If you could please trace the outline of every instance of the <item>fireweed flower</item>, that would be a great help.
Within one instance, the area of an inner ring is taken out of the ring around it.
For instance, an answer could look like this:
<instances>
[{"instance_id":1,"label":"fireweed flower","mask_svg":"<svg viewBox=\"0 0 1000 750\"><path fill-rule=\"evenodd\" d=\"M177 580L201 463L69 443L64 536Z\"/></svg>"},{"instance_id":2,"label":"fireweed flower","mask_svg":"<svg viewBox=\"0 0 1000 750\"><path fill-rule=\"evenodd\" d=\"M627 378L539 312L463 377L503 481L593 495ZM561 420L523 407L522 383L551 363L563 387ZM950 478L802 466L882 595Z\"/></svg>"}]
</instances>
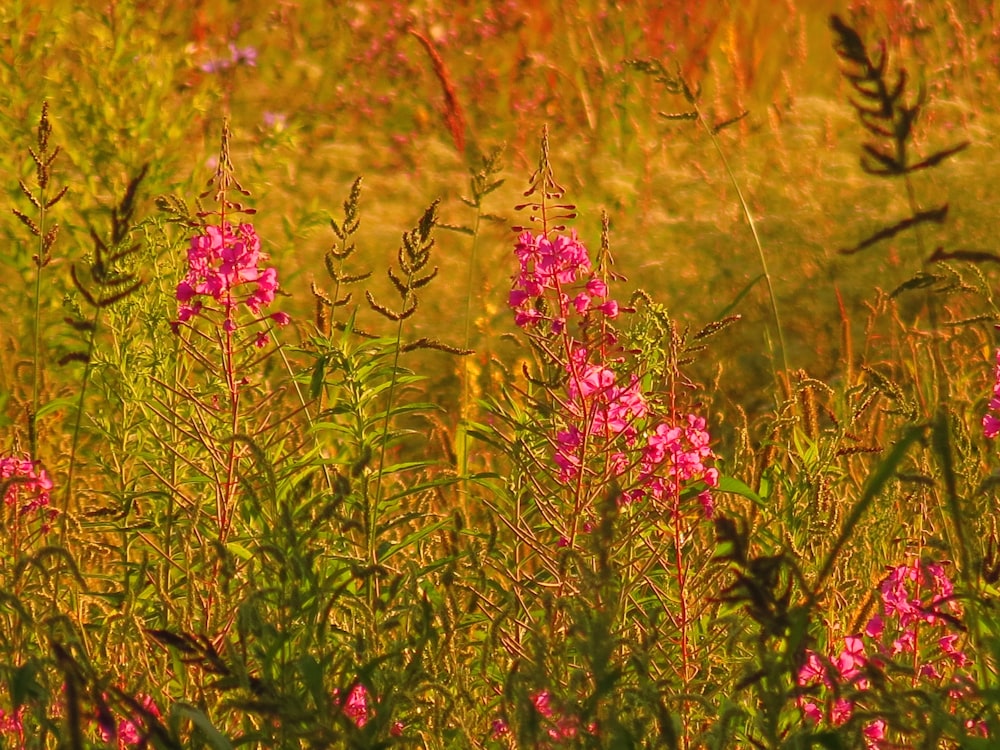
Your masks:
<instances>
[{"instance_id":1,"label":"fireweed flower","mask_svg":"<svg viewBox=\"0 0 1000 750\"><path fill-rule=\"evenodd\" d=\"M509 726L505 720L501 718L493 719L491 726L491 735L493 739L498 739L509 734L510 732Z\"/></svg>"},{"instance_id":2,"label":"fireweed flower","mask_svg":"<svg viewBox=\"0 0 1000 750\"><path fill-rule=\"evenodd\" d=\"M515 314L515 322L519 327L530 328L547 319L553 332L562 332L571 313L582 315L595 310L610 318L617 317L619 305L606 299L608 290L605 282L596 277L587 249L572 230L569 235L557 235L551 240L545 234L535 235L526 231L519 235L515 248L515 255L519 264L519 272L515 275L508 301ZM547 317L537 307L547 290L557 304L557 309L548 311ZM571 298L570 291L577 293Z\"/></svg>"},{"instance_id":3,"label":"fireweed flower","mask_svg":"<svg viewBox=\"0 0 1000 750\"><path fill-rule=\"evenodd\" d=\"M710 446L710 438L704 418L688 414L686 424L676 425L660 424L648 436L641 462L642 472L640 486L630 499L635 500L648 496L658 503L677 497L684 487L700 481L707 487L697 496L707 518L711 517L714 510L710 489L718 486L719 474L717 469L706 465L706 461L711 461L715 456Z\"/></svg>"},{"instance_id":4,"label":"fireweed flower","mask_svg":"<svg viewBox=\"0 0 1000 750\"><path fill-rule=\"evenodd\" d=\"M256 67L258 51L253 46L237 47L233 42L228 45L229 56L216 58L206 61L199 66L203 72L212 74L221 72L242 65L249 67Z\"/></svg>"},{"instance_id":5,"label":"fireweed flower","mask_svg":"<svg viewBox=\"0 0 1000 750\"><path fill-rule=\"evenodd\" d=\"M982 423L985 437L992 439L996 437L1000 432L1000 397L1000 348L996 353L996 361L994 369L994 383L991 398L988 405L988 412L984 415Z\"/></svg>"},{"instance_id":6,"label":"fireweed flower","mask_svg":"<svg viewBox=\"0 0 1000 750\"><path fill-rule=\"evenodd\" d=\"M119 722L114 733L102 726L100 732L102 740L107 743L112 742L117 736L117 745L120 750L135 747L146 747L147 737L141 729L142 721L137 715L129 719L124 719ZM136 697L145 710L158 720L162 715L154 700L149 695L141 695Z\"/></svg>"},{"instance_id":7,"label":"fireweed flower","mask_svg":"<svg viewBox=\"0 0 1000 750\"><path fill-rule=\"evenodd\" d=\"M20 750L27 748L25 732L23 722L25 707L21 706L14 712L10 713L0 710L0 738L3 738L4 746Z\"/></svg>"},{"instance_id":8,"label":"fireweed flower","mask_svg":"<svg viewBox=\"0 0 1000 750\"><path fill-rule=\"evenodd\" d=\"M188 267L186 275L177 285L178 317L172 325L176 331L181 323L186 323L211 309L224 313L223 329L229 334L236 330L235 313L242 307L257 317L273 302L278 286L276 268L263 266L269 257L261 251L260 241L252 225L248 223L233 225L227 222L219 226L205 226L205 234L192 237L187 255ZM290 319L285 312L275 312L268 317L280 326L286 325ZM254 341L257 346L266 346L267 337L265 333Z\"/></svg>"},{"instance_id":9,"label":"fireweed flower","mask_svg":"<svg viewBox=\"0 0 1000 750\"><path fill-rule=\"evenodd\" d=\"M518 326L539 337L560 336L566 353L565 397L561 402L566 422L551 440L558 481L566 485L578 479L584 469L585 455L605 455L606 471L618 478L637 468L638 482L623 494L624 503L650 499L661 505L675 500L686 487L701 482L706 488L698 497L706 516L711 517L714 507L709 490L718 484L718 471L710 465L714 457L704 419L690 414L680 425L652 422L647 398L635 373L622 383L614 366L624 360L609 361L601 354L605 346L616 344L615 333L602 326L598 342L585 345L574 337L575 331L595 322L617 317L621 308L609 295L608 283L598 276L586 248L574 232L549 236L525 231L518 236L514 250L518 265L508 300ZM580 326L570 325L574 318Z\"/></svg>"},{"instance_id":10,"label":"fireweed flower","mask_svg":"<svg viewBox=\"0 0 1000 750\"><path fill-rule=\"evenodd\" d=\"M339 689L334 689L333 694L334 699L340 704L342 712L359 728L363 728L370 718L367 689L360 683L355 683L348 693L346 699L340 703L340 693Z\"/></svg>"},{"instance_id":11,"label":"fireweed flower","mask_svg":"<svg viewBox=\"0 0 1000 750\"><path fill-rule=\"evenodd\" d=\"M545 722L547 735L554 744L558 744L563 740L571 740L581 733L581 723L577 717L569 714L559 712L552 704L552 695L547 689L537 692L531 696L531 701L535 710ZM510 730L502 719L494 720L492 728L494 738L505 735ZM587 733L594 735L598 734L597 724L593 723L586 728Z\"/></svg>"},{"instance_id":12,"label":"fireweed flower","mask_svg":"<svg viewBox=\"0 0 1000 750\"><path fill-rule=\"evenodd\" d=\"M855 704L870 687L869 666L883 673L886 662L898 658L912 668L912 688L922 683L945 688L951 698L956 700L969 696L972 677L968 670L971 660L957 645L959 635L952 631L954 621L961 613L953 599L954 588L941 563L915 562L893 567L879 585L880 611L870 618L863 633L844 638L844 648L835 656L825 660L813 651L806 651L806 659L798 673L797 682L804 693L798 697L799 708L807 719L817 724L827 718L834 727L843 724L853 716ZM862 731L867 748L886 749L886 721L877 719L865 725ZM974 722L965 722L968 730L983 733L983 726ZM851 696L832 698L848 688Z\"/></svg>"},{"instance_id":13,"label":"fireweed flower","mask_svg":"<svg viewBox=\"0 0 1000 750\"><path fill-rule=\"evenodd\" d=\"M54 486L45 469L25 455L20 456L12 455L0 456L0 487L5 486L4 502L7 507L14 509L17 519L33 515L42 519L42 532L47 532L56 514L55 510L50 507L50 492Z\"/></svg>"}]
</instances>

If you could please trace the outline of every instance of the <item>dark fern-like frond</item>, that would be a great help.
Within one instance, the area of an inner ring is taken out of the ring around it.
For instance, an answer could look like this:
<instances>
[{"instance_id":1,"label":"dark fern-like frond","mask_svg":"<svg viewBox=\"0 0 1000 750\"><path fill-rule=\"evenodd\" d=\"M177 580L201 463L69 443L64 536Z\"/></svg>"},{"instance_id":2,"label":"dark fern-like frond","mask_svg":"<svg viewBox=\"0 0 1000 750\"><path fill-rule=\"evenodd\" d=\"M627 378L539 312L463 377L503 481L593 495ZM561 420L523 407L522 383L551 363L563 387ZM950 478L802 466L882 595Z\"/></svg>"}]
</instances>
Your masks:
<instances>
[{"instance_id":1,"label":"dark fern-like frond","mask_svg":"<svg viewBox=\"0 0 1000 750\"><path fill-rule=\"evenodd\" d=\"M109 242L103 241L94 228L89 229L94 248L93 257L87 268L89 281L85 284L76 263L71 265L71 277L76 287L92 307L102 308L112 305L137 291L143 282L137 274L121 269L121 265L139 251L138 244L124 245L124 241L133 226L135 200L140 185L148 170L147 163L129 183L121 200L111 209L111 228Z\"/></svg>"},{"instance_id":2,"label":"dark fern-like frond","mask_svg":"<svg viewBox=\"0 0 1000 750\"><path fill-rule=\"evenodd\" d=\"M948 203L936 208L919 211L912 216L877 231L864 240L850 248L840 248L839 253L847 255L854 254L882 240L891 238L903 231L919 224L928 222L940 224L944 223L948 210Z\"/></svg>"},{"instance_id":3,"label":"dark fern-like frond","mask_svg":"<svg viewBox=\"0 0 1000 750\"><path fill-rule=\"evenodd\" d=\"M871 55L856 30L835 14L830 17L830 25L835 35L834 48L842 62L842 74L854 89L855 95L850 101L863 127L877 140L863 144L862 169L869 174L888 177L899 176L934 166L951 156L965 149L970 143L964 142L940 151L916 163L910 163L907 147L912 137L913 127L926 100L926 90L922 85L914 98L908 104L907 89L908 78L904 69L897 70L894 81L890 82L888 68L888 57L884 41L880 42L878 54Z\"/></svg>"},{"instance_id":4,"label":"dark fern-like frond","mask_svg":"<svg viewBox=\"0 0 1000 750\"><path fill-rule=\"evenodd\" d=\"M437 273L437 267L424 274L424 269L429 261L431 251L435 243L430 234L437 222L439 201L435 200L423 214L416 227L403 233L401 243L397 253L398 273L391 266L387 271L388 277L401 298L402 310L395 311L385 305L378 302L370 292L365 292L371 308L388 319L399 322L409 317L415 312L418 302L416 290L430 282Z\"/></svg>"},{"instance_id":5,"label":"dark fern-like frond","mask_svg":"<svg viewBox=\"0 0 1000 750\"><path fill-rule=\"evenodd\" d=\"M354 295L344 288L367 279L372 275L371 271L360 273L345 273L345 265L358 248L354 238L361 226L360 207L362 177L358 176L353 182L348 196L343 203L343 218L340 222L331 217L329 224L337 240L324 253L324 266L328 276L334 283L333 291L328 294L313 283L311 287L316 306L316 327L321 333L328 334L332 328L342 329L337 325L331 323L332 310L349 305Z\"/></svg>"},{"instance_id":6,"label":"dark fern-like frond","mask_svg":"<svg viewBox=\"0 0 1000 750\"><path fill-rule=\"evenodd\" d=\"M36 168L36 182L37 192L33 192L23 181L19 181L19 188L38 212L39 219L37 222L16 208L11 209L12 213L27 227L32 234L40 239L39 252L33 255L33 261L38 269L48 265L51 259L50 251L58 236L59 224L53 221L46 229L46 212L53 207L66 195L68 187L64 187L51 196L47 195L52 173L52 164L60 152L60 147L49 149L49 140L52 130L48 114L48 102L43 102L36 134L36 148L29 147L28 151Z\"/></svg>"}]
</instances>

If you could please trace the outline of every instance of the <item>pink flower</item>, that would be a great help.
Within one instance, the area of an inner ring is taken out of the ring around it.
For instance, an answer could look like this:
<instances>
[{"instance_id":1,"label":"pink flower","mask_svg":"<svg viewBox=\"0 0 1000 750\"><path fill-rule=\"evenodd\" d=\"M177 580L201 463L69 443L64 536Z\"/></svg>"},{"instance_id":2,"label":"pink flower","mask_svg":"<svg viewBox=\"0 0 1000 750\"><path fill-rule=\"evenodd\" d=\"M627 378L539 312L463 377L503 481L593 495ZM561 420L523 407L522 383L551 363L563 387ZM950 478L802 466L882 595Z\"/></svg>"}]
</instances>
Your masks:
<instances>
[{"instance_id":1,"label":"pink flower","mask_svg":"<svg viewBox=\"0 0 1000 750\"><path fill-rule=\"evenodd\" d=\"M602 279L594 277L589 280L586 285L586 291L590 296L603 298L607 296L608 290L607 284Z\"/></svg>"},{"instance_id":2,"label":"pink flower","mask_svg":"<svg viewBox=\"0 0 1000 750\"><path fill-rule=\"evenodd\" d=\"M886 728L886 722L882 719L878 719L867 724L863 730L863 735L865 739L867 747L872 748L877 748L885 740Z\"/></svg>"},{"instance_id":3,"label":"pink flower","mask_svg":"<svg viewBox=\"0 0 1000 750\"><path fill-rule=\"evenodd\" d=\"M955 645L959 638L958 634L953 633L941 637L938 642L940 650L944 653L959 667L963 667L969 664L971 660L964 652L958 649Z\"/></svg>"},{"instance_id":4,"label":"pink flower","mask_svg":"<svg viewBox=\"0 0 1000 750\"><path fill-rule=\"evenodd\" d=\"M100 734L104 742L112 742L117 735L117 743L119 750L140 746L145 747L150 735L141 728L145 720L136 715L129 719L123 719L116 727L107 728L100 726ZM144 694L137 696L137 700L148 713L157 719L161 717L161 713L153 698Z\"/></svg>"},{"instance_id":5,"label":"pink flower","mask_svg":"<svg viewBox=\"0 0 1000 750\"><path fill-rule=\"evenodd\" d=\"M800 669L797 678L797 683L801 686L808 686L814 684L821 683L829 687L833 685L826 666L814 651L807 650L806 661Z\"/></svg>"},{"instance_id":6,"label":"pink flower","mask_svg":"<svg viewBox=\"0 0 1000 750\"><path fill-rule=\"evenodd\" d=\"M845 638L846 647L836 659L835 664L842 677L847 680L853 680L864 666L866 661L864 649L862 641L859 636L849 636Z\"/></svg>"},{"instance_id":7,"label":"pink flower","mask_svg":"<svg viewBox=\"0 0 1000 750\"><path fill-rule=\"evenodd\" d=\"M954 619L961 614L953 600L954 588L941 563L917 561L892 567L879 585L881 611L870 618L863 633L845 638L845 647L832 662L836 669L824 676L820 659L810 652L798 676L799 686L808 687L823 683L825 696L817 699L815 691L811 689L808 702L803 695L798 700L800 710L812 721L827 714L833 726L850 719L857 696L870 688L869 670L876 670L889 680L893 678L885 666L892 658L903 655L902 662L913 670L908 681L920 690L916 683L935 686L956 702L952 706L953 712L961 710L961 700L969 696L972 679L966 668L972 661L958 647L959 633L940 630L953 627ZM865 747L874 749L885 748L887 726L885 720L877 719L864 726ZM850 689L850 698L841 697Z\"/></svg>"},{"instance_id":8,"label":"pink flower","mask_svg":"<svg viewBox=\"0 0 1000 750\"><path fill-rule=\"evenodd\" d=\"M853 713L854 705L852 701L843 698L834 700L833 708L831 714L831 723L835 726L839 726L848 721Z\"/></svg>"},{"instance_id":9,"label":"pink flower","mask_svg":"<svg viewBox=\"0 0 1000 750\"><path fill-rule=\"evenodd\" d=\"M520 327L528 328L537 324L543 317L537 310L536 300L545 296L552 305L552 333L564 332L569 313L584 316L596 308L611 318L618 314L617 303L604 302L597 308L592 307L594 298L605 299L608 285L601 279L597 278L586 248L572 229L570 234L549 237L543 234L535 235L527 231L520 234L515 245L515 254L520 269L514 277L508 303L515 313L515 323ZM570 293L575 286L575 297Z\"/></svg>"},{"instance_id":10,"label":"pink flower","mask_svg":"<svg viewBox=\"0 0 1000 750\"><path fill-rule=\"evenodd\" d=\"M608 318L614 318L618 316L619 312L619 305L617 301L613 300L609 300L598 307L597 309L601 310Z\"/></svg>"},{"instance_id":11,"label":"pink flower","mask_svg":"<svg viewBox=\"0 0 1000 750\"><path fill-rule=\"evenodd\" d=\"M18 517L34 514L43 519L43 531L47 531L49 523L55 518L56 512L50 508L50 493L54 485L46 471L38 462L33 461L25 454L19 456L12 454L7 456L0 456L0 488L4 490L3 500L6 505L15 509Z\"/></svg>"},{"instance_id":12,"label":"pink flower","mask_svg":"<svg viewBox=\"0 0 1000 750\"><path fill-rule=\"evenodd\" d=\"M686 426L660 424L647 437L647 444L641 457L642 483L654 501L661 502L677 497L684 486L699 481L711 488L717 486L719 474L713 467L706 466L705 462L715 457L710 447L710 437L705 427L705 419L688 414ZM711 516L712 508L710 494L699 498L706 516Z\"/></svg>"},{"instance_id":13,"label":"pink flower","mask_svg":"<svg viewBox=\"0 0 1000 750\"><path fill-rule=\"evenodd\" d=\"M1000 419L997 415L1000 411L1000 349L998 349L995 358L996 360L994 370L994 383L991 398L988 405L988 412L982 419L985 437L991 439L996 437L1000 432Z\"/></svg>"},{"instance_id":14,"label":"pink flower","mask_svg":"<svg viewBox=\"0 0 1000 750\"><path fill-rule=\"evenodd\" d=\"M581 467L580 449L583 443L583 435L577 428L573 427L567 430L558 432L556 436L556 449L553 459L559 469L559 480L565 483L576 477Z\"/></svg>"},{"instance_id":15,"label":"pink flower","mask_svg":"<svg viewBox=\"0 0 1000 750\"><path fill-rule=\"evenodd\" d=\"M884 629L884 621L880 615L876 614L869 620L864 633L871 638L876 639L880 638Z\"/></svg>"},{"instance_id":16,"label":"pink flower","mask_svg":"<svg viewBox=\"0 0 1000 750\"><path fill-rule=\"evenodd\" d=\"M823 711L817 703L810 701L805 701L800 704L800 708L805 716L815 724L817 724L821 722L823 718Z\"/></svg>"},{"instance_id":17,"label":"pink flower","mask_svg":"<svg viewBox=\"0 0 1000 750\"><path fill-rule=\"evenodd\" d=\"M186 275L177 285L176 298L179 303L178 322L185 322L202 313L205 300L210 298L228 313L240 305L244 305L255 314L273 302L278 285L276 268L262 266L268 256L261 252L260 240L251 224L245 223L234 226L227 222L220 226L211 225L204 227L205 234L192 236L187 253L188 267Z\"/></svg>"},{"instance_id":18,"label":"pink flower","mask_svg":"<svg viewBox=\"0 0 1000 750\"><path fill-rule=\"evenodd\" d=\"M340 706L344 714L359 728L363 728L370 718L368 702L368 693L365 687L360 683L355 683L348 693L346 698ZM339 701L340 690L334 689L333 693L334 699Z\"/></svg>"},{"instance_id":19,"label":"pink flower","mask_svg":"<svg viewBox=\"0 0 1000 750\"><path fill-rule=\"evenodd\" d=\"M23 723L23 718L25 710L25 706L21 706L13 713L8 713L0 709L0 737L5 737L4 742L9 742L11 747L17 750L26 750L27 746Z\"/></svg>"},{"instance_id":20,"label":"pink flower","mask_svg":"<svg viewBox=\"0 0 1000 750\"><path fill-rule=\"evenodd\" d=\"M538 712L545 717L551 717L553 713L553 710L551 706L551 695L547 689L536 693L532 698L532 702Z\"/></svg>"},{"instance_id":21,"label":"pink flower","mask_svg":"<svg viewBox=\"0 0 1000 750\"><path fill-rule=\"evenodd\" d=\"M493 719L491 726L491 734L494 739L498 739L510 733L509 726L506 721L501 718Z\"/></svg>"}]
</instances>

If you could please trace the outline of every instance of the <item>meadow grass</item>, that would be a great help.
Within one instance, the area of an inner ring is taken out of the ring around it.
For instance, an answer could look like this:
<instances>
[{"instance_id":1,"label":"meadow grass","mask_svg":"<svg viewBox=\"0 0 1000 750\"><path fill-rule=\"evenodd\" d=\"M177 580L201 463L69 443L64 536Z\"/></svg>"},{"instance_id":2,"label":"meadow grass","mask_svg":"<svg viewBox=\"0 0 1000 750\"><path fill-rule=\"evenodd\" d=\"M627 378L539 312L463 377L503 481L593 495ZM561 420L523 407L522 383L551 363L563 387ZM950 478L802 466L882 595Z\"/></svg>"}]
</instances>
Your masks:
<instances>
[{"instance_id":1,"label":"meadow grass","mask_svg":"<svg viewBox=\"0 0 1000 750\"><path fill-rule=\"evenodd\" d=\"M6 526L0 563L0 740L4 747L304 748L343 747L987 748L1000 735L996 435L1000 431L992 282L998 11L989 3L636 3L324 3L79 4L52 0L43 7L13 1L0 10L0 109L8 209L0 220L0 483Z\"/></svg>"}]
</instances>

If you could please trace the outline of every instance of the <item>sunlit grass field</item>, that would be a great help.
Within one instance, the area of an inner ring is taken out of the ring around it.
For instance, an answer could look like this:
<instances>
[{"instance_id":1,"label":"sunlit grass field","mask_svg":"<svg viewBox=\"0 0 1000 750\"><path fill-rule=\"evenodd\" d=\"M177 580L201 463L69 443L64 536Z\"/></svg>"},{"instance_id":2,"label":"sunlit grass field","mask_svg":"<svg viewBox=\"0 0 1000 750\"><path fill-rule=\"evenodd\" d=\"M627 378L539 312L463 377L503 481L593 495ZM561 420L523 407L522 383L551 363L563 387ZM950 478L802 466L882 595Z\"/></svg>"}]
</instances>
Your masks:
<instances>
[{"instance_id":1,"label":"sunlit grass field","mask_svg":"<svg viewBox=\"0 0 1000 750\"><path fill-rule=\"evenodd\" d=\"M307 748L366 747L991 748L1000 736L997 501L996 218L1000 9L993 2L465 2L49 3L0 7L0 127L5 205L0 222L0 483L7 533L0 555L0 741L3 747Z\"/></svg>"}]
</instances>

